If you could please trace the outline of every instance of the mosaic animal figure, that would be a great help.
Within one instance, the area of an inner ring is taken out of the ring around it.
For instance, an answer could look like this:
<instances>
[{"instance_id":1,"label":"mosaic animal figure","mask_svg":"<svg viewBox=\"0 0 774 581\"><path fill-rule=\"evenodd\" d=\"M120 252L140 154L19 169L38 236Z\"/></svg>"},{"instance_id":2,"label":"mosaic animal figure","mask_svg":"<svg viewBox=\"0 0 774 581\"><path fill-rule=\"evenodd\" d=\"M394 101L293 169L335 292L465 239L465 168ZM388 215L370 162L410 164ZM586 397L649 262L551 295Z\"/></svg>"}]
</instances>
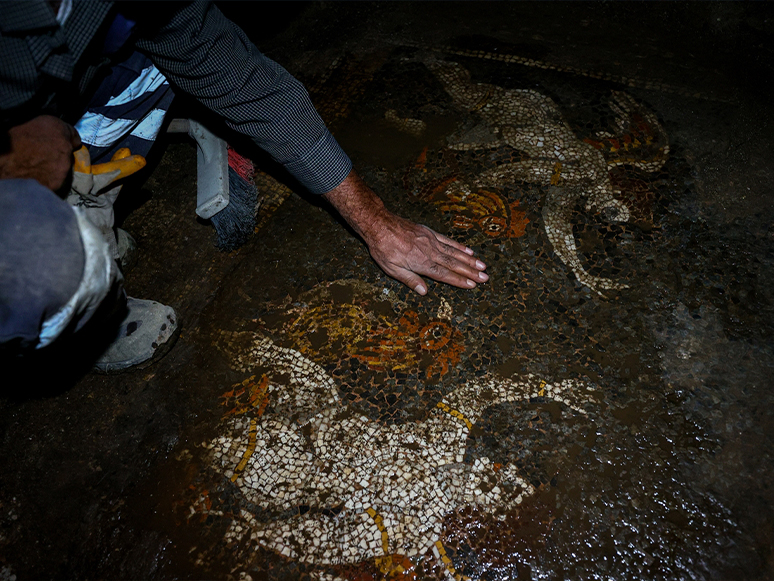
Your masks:
<instances>
[{"instance_id":1,"label":"mosaic animal figure","mask_svg":"<svg viewBox=\"0 0 774 581\"><path fill-rule=\"evenodd\" d=\"M601 295L602 291L625 288L624 284L589 274L580 262L570 220L571 213L578 202L584 199L586 211L596 208L609 220L623 222L629 219L630 209L617 198L618 191L611 184L609 169L617 165L628 165L650 172L659 170L666 160L669 149L664 132L656 117L625 92L613 91L610 104L616 115L617 136L603 131L593 139L580 140L574 133L552 99L533 90L506 89L497 85L471 82L469 71L457 63L426 58L425 65L435 74L457 107L480 115L485 127L478 126L449 146L453 149L462 150L494 148L506 145L527 153L528 159L503 165L484 171L473 179L471 185L458 181L450 185L456 197L471 195L471 191L479 187L503 186L516 180L546 186L546 199L542 212L546 234L559 258L572 270L579 282Z\"/></svg>"},{"instance_id":2,"label":"mosaic animal figure","mask_svg":"<svg viewBox=\"0 0 774 581\"><path fill-rule=\"evenodd\" d=\"M476 228L489 238L503 237L508 238L517 238L524 235L526 226L529 222L524 211L520 210L518 200L509 204L496 193L483 189L473 192L447 191L446 198L437 202L441 210L453 214L453 225L457 228L463 230L470 230Z\"/></svg>"},{"instance_id":3,"label":"mosaic animal figure","mask_svg":"<svg viewBox=\"0 0 774 581\"><path fill-rule=\"evenodd\" d=\"M394 319L381 314L367 312L358 304L329 302L312 306L308 305L289 311L298 315L286 327L283 333L301 353L319 362L348 356L363 363L373 370L382 371L386 369L419 372L423 366L425 379L444 377L459 361L464 348L463 335L446 321L437 318L422 322L415 311L407 310ZM316 331L324 329L326 345L312 345L310 335ZM333 353L328 349L329 345L337 345L337 352ZM422 363L426 355L431 359L429 363Z\"/></svg>"},{"instance_id":4,"label":"mosaic animal figure","mask_svg":"<svg viewBox=\"0 0 774 581\"><path fill-rule=\"evenodd\" d=\"M442 212L450 217L452 227L480 235L469 238L469 244L503 238L518 238L525 235L527 226L530 222L525 211L521 210L519 201L510 201L492 188L481 188L471 192L466 185L461 188L452 185L462 179L459 164L446 150L440 152L440 157L452 172L438 179L427 180L428 147L426 147L415 162L408 168L403 177L403 186L411 195L427 203L433 204Z\"/></svg>"},{"instance_id":5,"label":"mosaic animal figure","mask_svg":"<svg viewBox=\"0 0 774 581\"><path fill-rule=\"evenodd\" d=\"M463 506L476 506L500 518L535 493L535 488L518 474L514 465L496 465L484 456L471 464L463 462L469 431L487 408L500 403L540 397L560 402L578 414L586 414L582 406L594 398L590 387L572 379L551 385L530 374L515 380L491 376L462 384L434 406L424 420L388 426L356 413L340 400L334 382L321 367L293 349L280 347L267 338L253 333L223 333L224 348L238 369L245 371L257 368L272 370L259 382L253 382L248 404L234 409L224 419L222 435L211 441L212 467L237 486L245 501L226 533L226 540L244 545L249 542L273 550L289 558L320 566L353 564L372 558L383 574L400 574L415 556L433 554L449 579L467 579L456 571L441 541L443 517ZM267 523L249 506L280 515ZM316 568L318 578L332 579L331 574Z\"/></svg>"}]
</instances>

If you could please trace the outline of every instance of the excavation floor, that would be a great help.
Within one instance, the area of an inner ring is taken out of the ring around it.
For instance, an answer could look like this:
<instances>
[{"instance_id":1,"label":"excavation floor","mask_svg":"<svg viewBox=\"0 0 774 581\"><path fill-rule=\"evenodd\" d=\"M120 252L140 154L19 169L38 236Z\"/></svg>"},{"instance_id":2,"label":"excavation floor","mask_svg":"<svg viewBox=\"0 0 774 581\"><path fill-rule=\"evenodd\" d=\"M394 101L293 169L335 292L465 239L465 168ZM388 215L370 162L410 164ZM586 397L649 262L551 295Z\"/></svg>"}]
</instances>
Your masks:
<instances>
[{"instance_id":1,"label":"excavation floor","mask_svg":"<svg viewBox=\"0 0 774 581\"><path fill-rule=\"evenodd\" d=\"M148 368L114 376L87 375L87 347L72 349L66 359L37 361L20 380L6 380L0 412L0 579L445 579L774 579L774 492L772 488L774 247L771 5L730 3L401 3L264 4L269 24L250 28L255 7L240 3L223 6L264 51L304 82L318 110L365 180L393 211L467 244L486 265L491 280L469 291L433 283L423 298L381 273L361 241L319 200L305 195L275 169L261 163L255 179L263 198L255 236L241 249L226 254L215 249L213 226L195 218L196 166L194 144L178 138L160 142L158 158L124 202L121 225L138 240L139 252L125 273L128 294L173 305L183 328L170 354Z\"/></svg>"}]
</instances>

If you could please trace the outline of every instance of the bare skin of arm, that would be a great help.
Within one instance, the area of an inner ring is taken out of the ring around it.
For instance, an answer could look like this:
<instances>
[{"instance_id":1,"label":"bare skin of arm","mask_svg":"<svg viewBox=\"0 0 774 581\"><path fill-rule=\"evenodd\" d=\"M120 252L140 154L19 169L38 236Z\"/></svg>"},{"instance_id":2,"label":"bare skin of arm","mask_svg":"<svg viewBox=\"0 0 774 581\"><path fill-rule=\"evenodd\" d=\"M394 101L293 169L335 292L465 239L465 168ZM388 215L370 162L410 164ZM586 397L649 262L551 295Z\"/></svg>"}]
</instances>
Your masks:
<instances>
[{"instance_id":1,"label":"bare skin of arm","mask_svg":"<svg viewBox=\"0 0 774 581\"><path fill-rule=\"evenodd\" d=\"M342 183L324 196L365 242L374 260L389 275L422 295L427 294L427 286L421 277L425 276L461 288L474 288L477 284L488 281L484 263L476 259L472 250L426 227L400 217L389 211L375 193L352 171ZM72 167L74 151L81 147L81 139L74 127L53 116L43 115L8 130L10 150L0 153L0 179L23 178L34 179L54 192L63 186Z\"/></svg>"},{"instance_id":2,"label":"bare skin of arm","mask_svg":"<svg viewBox=\"0 0 774 581\"><path fill-rule=\"evenodd\" d=\"M76 129L70 125L53 116L41 115L8 130L8 149L0 154L0 179L24 178L37 180L40 184L56 192L62 187L72 167L73 161L73 152L81 147L81 139Z\"/></svg>"},{"instance_id":3,"label":"bare skin of arm","mask_svg":"<svg viewBox=\"0 0 774 581\"><path fill-rule=\"evenodd\" d=\"M428 288L422 277L423 276L461 288L474 288L478 283L486 282L490 277L484 272L486 265L475 257L471 249L436 232L425 226L417 224L396 215L388 210L380 199L353 170L343 182L324 196L365 242L374 260L386 273L421 295L426 295Z\"/></svg>"}]
</instances>

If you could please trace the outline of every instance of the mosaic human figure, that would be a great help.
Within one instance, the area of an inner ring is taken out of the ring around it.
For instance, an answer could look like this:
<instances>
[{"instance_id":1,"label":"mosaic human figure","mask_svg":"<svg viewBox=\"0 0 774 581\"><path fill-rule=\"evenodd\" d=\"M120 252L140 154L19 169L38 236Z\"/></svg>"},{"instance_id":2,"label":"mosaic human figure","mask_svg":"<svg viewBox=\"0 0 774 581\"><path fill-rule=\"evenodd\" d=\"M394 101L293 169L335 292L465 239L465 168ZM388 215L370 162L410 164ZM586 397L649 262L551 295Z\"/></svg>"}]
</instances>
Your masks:
<instances>
[{"instance_id":1,"label":"mosaic human figure","mask_svg":"<svg viewBox=\"0 0 774 581\"><path fill-rule=\"evenodd\" d=\"M648 172L656 171L664 165L669 149L664 131L653 113L648 111L626 93L614 91L609 104L616 115L617 135L601 132L596 139L580 140L574 133L551 98L532 90L506 89L496 85L472 82L469 71L457 63L426 58L425 64L438 78L458 108L479 114L487 127L477 127L449 148L460 150L494 148L506 145L526 153L528 159L501 165L478 174L469 185L457 180L450 187L451 193L458 199L477 187L504 186L517 180L546 186L546 199L542 212L546 234L559 258L571 269L580 283L597 292L626 288L624 284L588 273L580 262L570 220L571 213L578 201L585 200L585 210L598 209L609 221L626 222L631 210L615 196L620 193L611 184L609 168L626 164Z\"/></svg>"},{"instance_id":2,"label":"mosaic human figure","mask_svg":"<svg viewBox=\"0 0 774 581\"><path fill-rule=\"evenodd\" d=\"M491 376L465 382L435 405L424 420L397 425L385 425L359 414L341 401L334 383L321 367L293 349L280 347L267 338L254 333L224 333L224 341L235 365L244 372L256 368L272 370L261 383L261 397L251 397L252 405L240 415L226 416L223 435L211 441L213 468L238 487L247 504L288 517L261 523L249 509L241 508L226 534L227 541L254 543L299 561L317 565L353 564L372 558L383 573L398 573L408 558L432 553L451 580L466 578L454 569L441 541L443 517L462 507L477 506L500 518L535 493L535 488L521 477L513 464L497 465L483 456L472 464L463 462L469 431L487 408L500 403L542 398L559 402L577 414L586 414L582 406L593 399L592 389L578 380L549 384L530 374L514 380ZM319 578L331 578L322 570L316 571ZM283 377L282 383L273 380L273 373Z\"/></svg>"}]
</instances>

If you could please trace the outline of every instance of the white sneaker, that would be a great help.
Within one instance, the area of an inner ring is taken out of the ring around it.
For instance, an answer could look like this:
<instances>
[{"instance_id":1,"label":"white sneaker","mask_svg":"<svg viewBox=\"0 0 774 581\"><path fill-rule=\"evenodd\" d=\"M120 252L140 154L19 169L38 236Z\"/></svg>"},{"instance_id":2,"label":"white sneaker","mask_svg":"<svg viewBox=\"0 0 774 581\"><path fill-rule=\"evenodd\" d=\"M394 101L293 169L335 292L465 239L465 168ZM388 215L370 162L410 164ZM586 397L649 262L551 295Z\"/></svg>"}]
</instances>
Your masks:
<instances>
[{"instance_id":1,"label":"white sneaker","mask_svg":"<svg viewBox=\"0 0 774 581\"><path fill-rule=\"evenodd\" d=\"M134 366L160 359L174 344L178 335L177 315L172 308L152 300L145 300L128 297L127 302L128 313L121 322L118 332L111 343L95 364L95 370L104 373L112 373L122 371Z\"/></svg>"}]
</instances>

